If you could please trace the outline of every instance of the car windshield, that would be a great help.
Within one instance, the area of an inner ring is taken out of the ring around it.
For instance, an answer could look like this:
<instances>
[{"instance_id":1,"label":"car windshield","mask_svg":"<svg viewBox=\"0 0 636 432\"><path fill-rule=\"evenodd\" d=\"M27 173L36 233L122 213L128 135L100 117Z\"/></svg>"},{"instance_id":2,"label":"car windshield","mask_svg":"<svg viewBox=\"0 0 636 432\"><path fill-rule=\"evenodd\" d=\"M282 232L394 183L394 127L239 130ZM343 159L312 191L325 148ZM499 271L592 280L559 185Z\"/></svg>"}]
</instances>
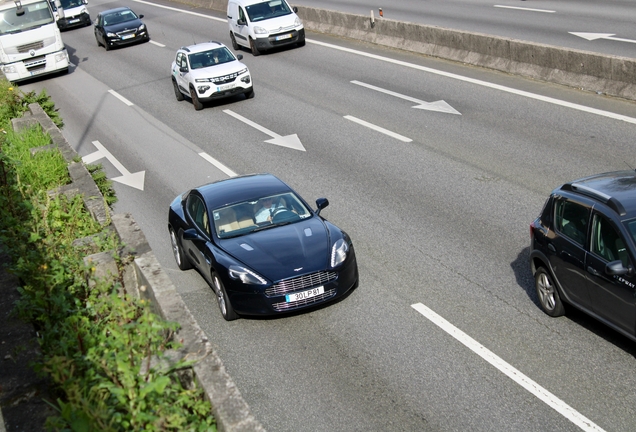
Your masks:
<instances>
[{"instance_id":1,"label":"car windshield","mask_svg":"<svg viewBox=\"0 0 636 432\"><path fill-rule=\"evenodd\" d=\"M117 11L119 12L110 13L104 16L103 19L104 26L113 25L133 20L137 19L137 15L131 10Z\"/></svg>"},{"instance_id":2,"label":"car windshield","mask_svg":"<svg viewBox=\"0 0 636 432\"><path fill-rule=\"evenodd\" d=\"M251 232L296 222L311 217L312 213L292 191L280 194L264 196L258 199L238 203L213 210L213 217L216 233L219 238L226 238L240 236Z\"/></svg>"},{"instance_id":3,"label":"car windshield","mask_svg":"<svg viewBox=\"0 0 636 432\"><path fill-rule=\"evenodd\" d=\"M231 51L226 46L198 53L189 54L188 57L191 69L196 69L210 67L218 64L227 63L235 60L235 58Z\"/></svg>"},{"instance_id":4,"label":"car windshield","mask_svg":"<svg viewBox=\"0 0 636 432\"><path fill-rule=\"evenodd\" d=\"M44 1L21 6L25 13L18 15L16 7L0 11L0 34L17 33L34 28L40 27L54 22L53 16L49 8L48 1Z\"/></svg>"},{"instance_id":5,"label":"car windshield","mask_svg":"<svg viewBox=\"0 0 636 432\"><path fill-rule=\"evenodd\" d=\"M282 0L271 0L245 7L250 20L250 21L255 22L286 15L290 15L291 11L286 2Z\"/></svg>"}]
</instances>

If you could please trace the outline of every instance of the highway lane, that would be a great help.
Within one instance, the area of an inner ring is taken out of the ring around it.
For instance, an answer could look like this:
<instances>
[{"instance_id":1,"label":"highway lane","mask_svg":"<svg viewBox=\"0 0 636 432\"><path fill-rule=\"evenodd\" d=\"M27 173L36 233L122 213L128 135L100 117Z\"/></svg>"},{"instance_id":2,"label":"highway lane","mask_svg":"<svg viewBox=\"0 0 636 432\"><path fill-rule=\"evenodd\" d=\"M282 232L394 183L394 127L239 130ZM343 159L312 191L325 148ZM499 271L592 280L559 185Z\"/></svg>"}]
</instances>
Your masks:
<instances>
[{"instance_id":1,"label":"highway lane","mask_svg":"<svg viewBox=\"0 0 636 432\"><path fill-rule=\"evenodd\" d=\"M546 317L536 305L527 264L528 223L535 217L550 189L560 182L588 173L633 166L634 125L467 81L320 45L313 41L339 45L420 66L536 93L636 118L633 104L395 51L312 35L306 47L254 58L243 52L256 82L256 97L249 101L236 99L195 112L190 103L175 101L169 79L169 63L176 48L193 40L217 39L229 43L223 23L130 2L139 13L144 13L154 42L107 53L95 45L90 28L63 33L78 67L70 75L30 84L26 88L45 88L54 95L67 124L65 134L84 156L95 150L92 141L99 140L132 172L147 170L144 192L116 184L120 200L115 210L132 212L146 233L155 252L214 345L257 417L271 430L578 430L574 423L492 367L411 307L420 301L605 430L629 430L635 419L633 387L634 348L631 343L581 315L556 320ZM281 176L311 202L324 195L333 203L323 214L352 234L360 263L361 287L340 303L309 313L275 320L243 319L228 324L220 317L210 289L192 272L178 272L172 258L166 230L166 210L171 198L188 187L225 176L197 155L202 149L238 173L269 171ZM282 135L297 133L307 152L264 144L269 137L223 112L229 109ZM444 100L462 115L415 110L408 100L353 84L354 79L426 102ZM344 116L359 118L413 139L408 144L348 120ZM135 105L127 106L106 90L113 89ZM91 12L121 3L94 3ZM119 175L111 164L104 163L111 176Z\"/></svg>"},{"instance_id":2,"label":"highway lane","mask_svg":"<svg viewBox=\"0 0 636 432\"><path fill-rule=\"evenodd\" d=\"M636 31L633 18L636 14L636 6L632 1L618 0L603 1L593 0L530 0L526 1L514 0L456 0L434 1L404 0L389 2L382 0L295 0L293 4L324 9L367 15L373 10L375 17L379 20L379 8L383 9L384 18L417 23L498 36L557 46L634 58L636 57ZM587 39L570 33L590 33ZM604 35L599 37L591 34Z\"/></svg>"}]
</instances>

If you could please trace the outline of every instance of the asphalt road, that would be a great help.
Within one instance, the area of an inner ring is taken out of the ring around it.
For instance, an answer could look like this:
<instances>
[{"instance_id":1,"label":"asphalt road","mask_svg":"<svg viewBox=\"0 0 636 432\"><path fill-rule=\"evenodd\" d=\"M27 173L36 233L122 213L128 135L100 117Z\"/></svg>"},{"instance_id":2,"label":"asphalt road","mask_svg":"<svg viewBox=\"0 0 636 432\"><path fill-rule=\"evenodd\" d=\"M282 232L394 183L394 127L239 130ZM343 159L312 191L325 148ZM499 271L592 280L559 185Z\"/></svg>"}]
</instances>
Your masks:
<instances>
[{"instance_id":1,"label":"asphalt road","mask_svg":"<svg viewBox=\"0 0 636 432\"><path fill-rule=\"evenodd\" d=\"M145 171L143 190L117 183L117 212L130 212L141 225L156 255L213 344L258 420L270 431L398 430L439 431L580 430L632 431L636 420L635 344L579 313L553 320L538 309L528 266L529 224L539 212L550 190L563 182L583 175L635 166L636 106L632 103L396 51L308 33L307 46L255 57L242 52L254 78L256 96L253 100L235 99L210 105L197 113L189 101L176 102L170 81L170 63L178 46L213 39L231 43L222 14L190 9L213 19L145 3L95 0L90 3L91 13L124 4L145 15L152 42L107 52L96 45L91 27L62 33L75 66L70 74L21 86L24 90L45 88L52 95L66 124L64 134L83 157L94 152L98 140L117 161L101 159L110 177ZM348 232L354 239L361 277L359 288L341 302L307 313L279 319L242 319L228 323L222 319L211 290L195 272L179 272L172 257L167 230L167 210L171 199L188 188L229 175L268 171L281 177L310 202L325 195L332 203L322 214ZM263 128L282 136L297 134L306 151L273 146ZM412 108L420 105L452 107L458 113ZM260 130L227 113L227 109L259 125ZM220 169L201 156L202 152L218 161Z\"/></svg>"},{"instance_id":2,"label":"asphalt road","mask_svg":"<svg viewBox=\"0 0 636 432\"><path fill-rule=\"evenodd\" d=\"M445 0L441 1L403 0L389 2L385 0L295 0L293 4L370 16L371 10L379 20L379 7L383 10L384 18L417 23L492 35L544 44L626 57L636 58L636 3L628 0L501 0Z\"/></svg>"}]
</instances>

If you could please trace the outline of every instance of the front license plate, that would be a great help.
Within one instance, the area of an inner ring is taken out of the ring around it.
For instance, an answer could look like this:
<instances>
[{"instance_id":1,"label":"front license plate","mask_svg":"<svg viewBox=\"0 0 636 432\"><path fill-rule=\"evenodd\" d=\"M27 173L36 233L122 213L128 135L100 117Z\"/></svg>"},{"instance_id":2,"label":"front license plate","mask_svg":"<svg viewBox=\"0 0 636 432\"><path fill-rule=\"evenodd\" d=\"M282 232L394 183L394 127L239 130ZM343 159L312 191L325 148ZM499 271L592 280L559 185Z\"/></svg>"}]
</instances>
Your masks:
<instances>
[{"instance_id":1,"label":"front license plate","mask_svg":"<svg viewBox=\"0 0 636 432\"><path fill-rule=\"evenodd\" d=\"M120 38L123 40L129 39L135 37L135 34L131 34L129 35L125 35Z\"/></svg>"},{"instance_id":2,"label":"front license plate","mask_svg":"<svg viewBox=\"0 0 636 432\"><path fill-rule=\"evenodd\" d=\"M286 39L292 38L292 34L288 34L284 35L281 35L276 37L275 40L278 41Z\"/></svg>"},{"instance_id":3,"label":"front license plate","mask_svg":"<svg viewBox=\"0 0 636 432\"><path fill-rule=\"evenodd\" d=\"M227 84L220 86L217 87L217 92L219 92L231 89L235 87L236 85L236 83L229 83L231 84Z\"/></svg>"},{"instance_id":4,"label":"front license plate","mask_svg":"<svg viewBox=\"0 0 636 432\"><path fill-rule=\"evenodd\" d=\"M68 22L70 23L76 23L80 21L80 19L73 19Z\"/></svg>"},{"instance_id":5,"label":"front license plate","mask_svg":"<svg viewBox=\"0 0 636 432\"><path fill-rule=\"evenodd\" d=\"M324 293L324 286L321 286L308 290L296 293L285 295L286 302L293 302L306 299L317 296Z\"/></svg>"}]
</instances>

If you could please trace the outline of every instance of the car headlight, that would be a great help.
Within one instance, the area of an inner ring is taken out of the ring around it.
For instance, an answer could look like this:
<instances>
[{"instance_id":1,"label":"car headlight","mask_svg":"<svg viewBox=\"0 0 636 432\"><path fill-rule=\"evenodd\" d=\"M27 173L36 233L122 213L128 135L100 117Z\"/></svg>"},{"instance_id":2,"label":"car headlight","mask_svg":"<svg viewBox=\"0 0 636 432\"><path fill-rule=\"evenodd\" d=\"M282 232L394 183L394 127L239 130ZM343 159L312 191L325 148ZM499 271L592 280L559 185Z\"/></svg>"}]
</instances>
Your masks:
<instances>
[{"instance_id":1,"label":"car headlight","mask_svg":"<svg viewBox=\"0 0 636 432\"><path fill-rule=\"evenodd\" d=\"M244 267L236 265L231 265L228 270L230 278L235 279L240 279L243 283L247 284L258 285L266 285L267 281L262 277L256 273Z\"/></svg>"},{"instance_id":2,"label":"car headlight","mask_svg":"<svg viewBox=\"0 0 636 432\"><path fill-rule=\"evenodd\" d=\"M5 73L17 73L17 70L15 66L13 65L7 65L9 66L4 66L2 67L2 71Z\"/></svg>"},{"instance_id":3,"label":"car headlight","mask_svg":"<svg viewBox=\"0 0 636 432\"><path fill-rule=\"evenodd\" d=\"M344 262L347 256L348 250L349 248L347 243L344 239L340 239L336 241L332 247L331 258L331 267L335 267L339 265Z\"/></svg>"},{"instance_id":4,"label":"car headlight","mask_svg":"<svg viewBox=\"0 0 636 432\"><path fill-rule=\"evenodd\" d=\"M107 35L105 36L110 37L116 37L118 36L114 33L109 32L105 34Z\"/></svg>"},{"instance_id":5,"label":"car headlight","mask_svg":"<svg viewBox=\"0 0 636 432\"><path fill-rule=\"evenodd\" d=\"M254 33L257 34L268 34L268 31L264 28L259 26L255 26L254 29Z\"/></svg>"},{"instance_id":6,"label":"car headlight","mask_svg":"<svg viewBox=\"0 0 636 432\"><path fill-rule=\"evenodd\" d=\"M138 29L138 31L141 31L145 29L145 24L142 24Z\"/></svg>"},{"instance_id":7,"label":"car headlight","mask_svg":"<svg viewBox=\"0 0 636 432\"><path fill-rule=\"evenodd\" d=\"M294 26L298 27L303 25L302 24L302 23L299 17L296 17L294 22Z\"/></svg>"},{"instance_id":8,"label":"car headlight","mask_svg":"<svg viewBox=\"0 0 636 432\"><path fill-rule=\"evenodd\" d=\"M241 70L236 74L241 75L248 72L248 68L245 68Z\"/></svg>"}]
</instances>

